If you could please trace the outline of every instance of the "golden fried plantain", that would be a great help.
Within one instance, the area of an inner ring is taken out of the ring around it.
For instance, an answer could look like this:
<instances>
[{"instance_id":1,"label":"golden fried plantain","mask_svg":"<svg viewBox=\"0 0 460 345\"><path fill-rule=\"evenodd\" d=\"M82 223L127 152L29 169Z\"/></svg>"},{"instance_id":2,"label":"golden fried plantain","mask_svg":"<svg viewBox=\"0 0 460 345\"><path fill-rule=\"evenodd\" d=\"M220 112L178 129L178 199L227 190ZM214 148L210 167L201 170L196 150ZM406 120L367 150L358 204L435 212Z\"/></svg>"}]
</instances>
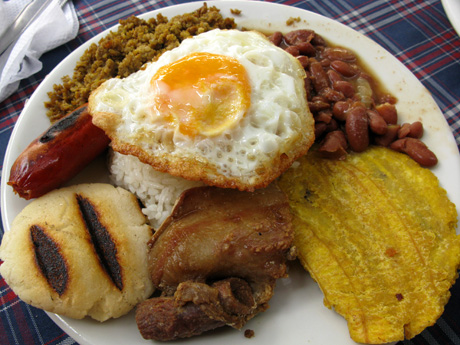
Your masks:
<instances>
[{"instance_id":1,"label":"golden fried plantain","mask_svg":"<svg viewBox=\"0 0 460 345\"><path fill-rule=\"evenodd\" d=\"M279 184L288 195L294 217L295 243L301 263L319 285L324 295L324 305L332 307L347 320L351 338L360 343L383 343L411 338L435 322L442 313L450 295L449 289L455 282L460 260L460 236L456 235L457 212L454 204L450 202L434 174L430 170L423 168L406 156L385 148L376 147L359 154L351 154L343 161L322 159L314 149L301 159L298 167L289 169L280 179Z\"/></svg>"}]
</instances>

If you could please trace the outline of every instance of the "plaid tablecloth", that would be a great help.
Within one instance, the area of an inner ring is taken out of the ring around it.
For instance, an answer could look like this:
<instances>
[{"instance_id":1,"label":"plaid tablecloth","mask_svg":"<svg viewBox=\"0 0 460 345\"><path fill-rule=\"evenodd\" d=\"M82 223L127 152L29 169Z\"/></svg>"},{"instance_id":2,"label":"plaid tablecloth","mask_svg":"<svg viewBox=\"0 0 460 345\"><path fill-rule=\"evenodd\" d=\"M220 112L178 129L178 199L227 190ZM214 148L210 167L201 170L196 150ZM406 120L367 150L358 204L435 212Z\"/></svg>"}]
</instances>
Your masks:
<instances>
[{"instance_id":1,"label":"plaid tablecloth","mask_svg":"<svg viewBox=\"0 0 460 345\"><path fill-rule=\"evenodd\" d=\"M428 88L445 116L456 139L457 145L460 146L460 39L449 22L441 2L437 0L344 0L327 1L321 0L301 1L287 0L272 2L282 3L312 11L339 21L371 38L393 54L414 73L417 78ZM186 1L122 0L73 0L81 26L77 38L68 43L42 56L43 68L40 72L21 82L19 90L0 104L0 162L2 162L10 135L27 98L31 95L43 79L62 59L93 36L117 23L119 19ZM76 344L74 340L53 323L45 313L22 302L1 278L0 283L0 344L56 344L65 345ZM397 344L460 344L460 285L458 282L452 289L452 295L443 315L437 323L412 340ZM4 230L0 229L0 237Z\"/></svg>"}]
</instances>

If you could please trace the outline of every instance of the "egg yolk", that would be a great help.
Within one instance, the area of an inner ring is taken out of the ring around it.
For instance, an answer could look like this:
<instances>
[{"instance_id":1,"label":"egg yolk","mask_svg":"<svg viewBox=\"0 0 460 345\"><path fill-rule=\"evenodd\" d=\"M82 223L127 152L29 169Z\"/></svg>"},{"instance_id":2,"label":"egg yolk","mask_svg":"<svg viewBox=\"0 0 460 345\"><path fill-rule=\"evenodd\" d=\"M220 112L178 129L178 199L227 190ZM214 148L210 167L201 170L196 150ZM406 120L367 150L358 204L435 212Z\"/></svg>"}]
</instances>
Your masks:
<instances>
[{"instance_id":1,"label":"egg yolk","mask_svg":"<svg viewBox=\"0 0 460 345\"><path fill-rule=\"evenodd\" d=\"M251 90L249 80L244 66L240 64L238 60L232 57L208 53L194 53L170 64L160 67L150 82L155 91L154 108L166 121L178 127L179 131L185 135L194 136L198 135L211 136L218 135L238 122L245 114L250 105L250 96Z\"/></svg>"}]
</instances>

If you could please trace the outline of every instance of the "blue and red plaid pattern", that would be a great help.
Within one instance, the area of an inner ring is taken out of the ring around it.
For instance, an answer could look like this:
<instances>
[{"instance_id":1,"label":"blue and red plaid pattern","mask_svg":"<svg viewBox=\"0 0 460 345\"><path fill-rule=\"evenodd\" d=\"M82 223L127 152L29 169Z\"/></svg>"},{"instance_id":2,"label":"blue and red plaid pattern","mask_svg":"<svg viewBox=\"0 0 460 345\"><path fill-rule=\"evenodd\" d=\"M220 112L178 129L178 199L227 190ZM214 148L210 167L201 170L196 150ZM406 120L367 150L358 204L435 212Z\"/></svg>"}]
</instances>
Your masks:
<instances>
[{"instance_id":1,"label":"blue and red plaid pattern","mask_svg":"<svg viewBox=\"0 0 460 345\"><path fill-rule=\"evenodd\" d=\"M270 2L282 3L315 12L338 21L369 37L389 51L408 67L432 94L447 120L460 148L460 38L449 23L440 0L343 0L329 1L319 0L303 1L283 0ZM66 56L87 40L117 23L119 19L168 6L191 1L117 0L73 0L80 23L79 35L70 42L42 56L43 69L32 77L22 81L17 92L0 104L0 164L2 164L9 137L26 100L50 71ZM7 285L4 280L0 278L0 344L28 344L64 345L77 344L74 340L53 323L46 313L22 302ZM460 283L452 287L452 296L443 315L436 324L413 339L401 342L397 345L425 345L460 344ZM0 229L0 238L4 230Z\"/></svg>"}]
</instances>

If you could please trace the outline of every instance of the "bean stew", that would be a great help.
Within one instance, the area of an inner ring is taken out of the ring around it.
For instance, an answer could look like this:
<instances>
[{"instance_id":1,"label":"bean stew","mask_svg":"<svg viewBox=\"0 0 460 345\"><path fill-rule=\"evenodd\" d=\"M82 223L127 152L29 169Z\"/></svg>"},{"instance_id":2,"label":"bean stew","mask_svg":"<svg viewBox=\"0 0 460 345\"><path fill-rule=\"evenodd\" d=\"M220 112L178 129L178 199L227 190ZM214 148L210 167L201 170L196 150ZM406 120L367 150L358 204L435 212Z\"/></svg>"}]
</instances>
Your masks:
<instances>
[{"instance_id":1,"label":"bean stew","mask_svg":"<svg viewBox=\"0 0 460 345\"><path fill-rule=\"evenodd\" d=\"M421 122L398 124L398 116L395 104L398 99L381 89L376 80L367 72L353 52L343 47L331 46L318 34L312 30L303 29L291 31L285 34L277 31L268 37L274 44L284 49L298 59L306 71L305 86L309 106L315 120L315 129L316 141L319 145L318 151L325 157L333 159L344 159L348 151L362 152L370 145L384 146L406 154L423 166L430 167L437 164L437 159L435 155L420 139L423 134L423 126Z\"/></svg>"}]
</instances>

